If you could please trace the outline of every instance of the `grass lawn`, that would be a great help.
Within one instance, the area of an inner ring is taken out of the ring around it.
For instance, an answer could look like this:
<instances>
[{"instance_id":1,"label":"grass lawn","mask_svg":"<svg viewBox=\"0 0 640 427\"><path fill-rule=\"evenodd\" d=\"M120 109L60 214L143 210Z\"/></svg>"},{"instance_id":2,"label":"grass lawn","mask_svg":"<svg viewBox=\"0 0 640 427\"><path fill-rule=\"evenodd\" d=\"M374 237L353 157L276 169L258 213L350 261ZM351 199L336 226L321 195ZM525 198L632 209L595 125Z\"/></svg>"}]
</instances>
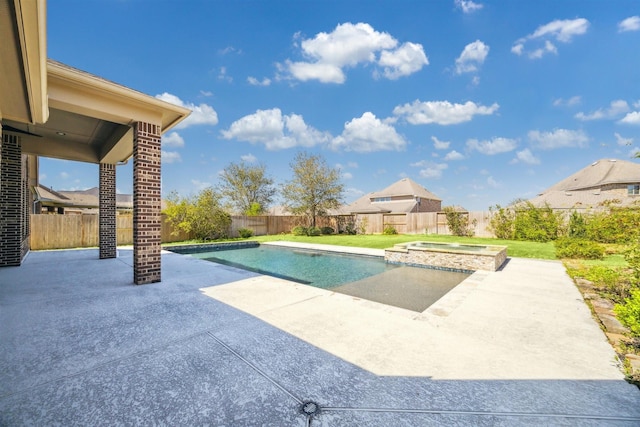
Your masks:
<instances>
[{"instance_id":1,"label":"grass lawn","mask_svg":"<svg viewBox=\"0 0 640 427\"><path fill-rule=\"evenodd\" d=\"M492 238L466 237L461 237L441 235L334 235L312 236L295 236L287 233L286 235L260 236L250 238L260 242L287 241L360 247L382 249L390 247L397 243L404 243L414 241L422 241L467 243L489 245L501 245L508 246L507 256L556 260L554 242L544 243L504 240Z\"/></svg>"},{"instance_id":2,"label":"grass lawn","mask_svg":"<svg viewBox=\"0 0 640 427\"><path fill-rule=\"evenodd\" d=\"M379 249L384 249L392 246L397 243L404 243L414 241L428 241L450 243L465 243L489 245L499 245L508 246L507 255L511 257L533 258L540 259L556 260L554 242L543 243L526 241L505 240L493 238L471 237L462 237L443 235L427 235L423 234L409 235L333 235L311 236L295 236L291 234L278 234L280 235L256 236L247 239L262 242L285 241L333 245L361 247ZM611 254L600 260L564 260L567 265L576 268L587 268L593 266L600 266L612 268L623 268L628 265L621 254ZM203 243L198 241L186 241L162 244L168 247L175 245ZM233 241L246 239L229 239Z\"/></svg>"}]
</instances>

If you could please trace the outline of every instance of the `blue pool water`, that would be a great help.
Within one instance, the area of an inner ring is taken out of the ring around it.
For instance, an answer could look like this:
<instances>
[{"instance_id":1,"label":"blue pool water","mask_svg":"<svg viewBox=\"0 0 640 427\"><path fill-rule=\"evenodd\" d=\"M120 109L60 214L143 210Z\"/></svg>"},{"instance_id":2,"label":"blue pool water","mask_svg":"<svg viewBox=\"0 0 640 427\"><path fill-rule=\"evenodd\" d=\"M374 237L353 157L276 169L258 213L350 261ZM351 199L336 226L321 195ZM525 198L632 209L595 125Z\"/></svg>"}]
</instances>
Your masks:
<instances>
[{"instance_id":1,"label":"blue pool water","mask_svg":"<svg viewBox=\"0 0 640 427\"><path fill-rule=\"evenodd\" d=\"M190 253L191 256L264 274L287 279L321 288L328 289L376 275L400 267L396 265L386 263L382 257L372 257L278 247L260 246L243 249L219 250L195 253Z\"/></svg>"}]
</instances>

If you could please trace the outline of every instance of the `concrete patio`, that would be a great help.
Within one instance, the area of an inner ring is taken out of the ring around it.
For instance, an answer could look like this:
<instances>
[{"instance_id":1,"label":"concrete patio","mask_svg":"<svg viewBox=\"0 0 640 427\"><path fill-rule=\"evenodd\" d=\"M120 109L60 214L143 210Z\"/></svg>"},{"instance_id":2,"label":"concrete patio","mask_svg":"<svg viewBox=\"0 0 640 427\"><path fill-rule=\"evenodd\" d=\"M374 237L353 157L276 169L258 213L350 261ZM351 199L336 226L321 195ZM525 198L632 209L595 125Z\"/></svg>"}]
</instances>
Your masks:
<instances>
[{"instance_id":1,"label":"concrete patio","mask_svg":"<svg viewBox=\"0 0 640 427\"><path fill-rule=\"evenodd\" d=\"M522 425L621 426L640 425L640 389L625 382L612 349L560 263L511 258L503 270L494 273L478 272L424 313L416 313L170 253L162 254L162 282L143 286L132 285L132 251L120 248L116 259L98 260L98 250L31 252L20 267L0 268L0 425L95 425L332 426Z\"/></svg>"}]
</instances>

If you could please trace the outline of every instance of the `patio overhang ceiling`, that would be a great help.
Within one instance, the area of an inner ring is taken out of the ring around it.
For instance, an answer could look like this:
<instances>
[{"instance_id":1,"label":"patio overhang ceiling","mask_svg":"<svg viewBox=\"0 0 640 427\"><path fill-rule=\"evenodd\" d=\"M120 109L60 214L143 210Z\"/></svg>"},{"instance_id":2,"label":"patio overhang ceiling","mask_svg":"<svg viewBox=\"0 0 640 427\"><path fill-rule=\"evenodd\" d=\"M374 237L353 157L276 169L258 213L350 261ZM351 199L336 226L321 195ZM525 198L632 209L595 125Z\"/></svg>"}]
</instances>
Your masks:
<instances>
[{"instance_id":1,"label":"patio overhang ceiling","mask_svg":"<svg viewBox=\"0 0 640 427\"><path fill-rule=\"evenodd\" d=\"M44 0L23 1L15 0L2 0L0 4L0 59L0 118L25 123L45 123L48 117L47 100L46 45L46 4Z\"/></svg>"},{"instance_id":2,"label":"patio overhang ceiling","mask_svg":"<svg viewBox=\"0 0 640 427\"><path fill-rule=\"evenodd\" d=\"M4 133L14 133L21 137L23 152L48 157L95 163L115 163L127 161L133 154L133 123L145 122L161 126L163 134L191 114L189 109L171 104L85 72L46 58L46 4L44 0L23 1L19 0L0 1L0 64L0 114Z\"/></svg>"},{"instance_id":3,"label":"patio overhang ceiling","mask_svg":"<svg viewBox=\"0 0 640 427\"><path fill-rule=\"evenodd\" d=\"M49 120L45 123L21 123L5 120L3 125L10 127L9 131L21 133L23 152L49 157L95 163L115 163L127 161L133 155L133 132L132 125L136 122L145 122L160 125L164 133L189 115L190 110L160 100L55 61L47 60L48 102Z\"/></svg>"}]
</instances>

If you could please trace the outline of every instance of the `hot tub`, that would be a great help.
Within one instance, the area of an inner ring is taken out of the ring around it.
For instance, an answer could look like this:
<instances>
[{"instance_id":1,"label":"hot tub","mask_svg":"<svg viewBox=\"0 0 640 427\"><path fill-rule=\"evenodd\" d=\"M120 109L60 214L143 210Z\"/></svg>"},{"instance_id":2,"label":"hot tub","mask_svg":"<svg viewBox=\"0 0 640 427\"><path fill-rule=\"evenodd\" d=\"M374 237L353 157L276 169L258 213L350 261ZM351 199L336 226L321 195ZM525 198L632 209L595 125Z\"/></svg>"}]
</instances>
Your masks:
<instances>
[{"instance_id":1,"label":"hot tub","mask_svg":"<svg viewBox=\"0 0 640 427\"><path fill-rule=\"evenodd\" d=\"M480 270L497 271L507 259L507 246L445 243L422 241L416 241L402 244L397 244L390 248L385 249L385 258L386 262L417 266L465 271L473 271Z\"/></svg>"}]
</instances>

